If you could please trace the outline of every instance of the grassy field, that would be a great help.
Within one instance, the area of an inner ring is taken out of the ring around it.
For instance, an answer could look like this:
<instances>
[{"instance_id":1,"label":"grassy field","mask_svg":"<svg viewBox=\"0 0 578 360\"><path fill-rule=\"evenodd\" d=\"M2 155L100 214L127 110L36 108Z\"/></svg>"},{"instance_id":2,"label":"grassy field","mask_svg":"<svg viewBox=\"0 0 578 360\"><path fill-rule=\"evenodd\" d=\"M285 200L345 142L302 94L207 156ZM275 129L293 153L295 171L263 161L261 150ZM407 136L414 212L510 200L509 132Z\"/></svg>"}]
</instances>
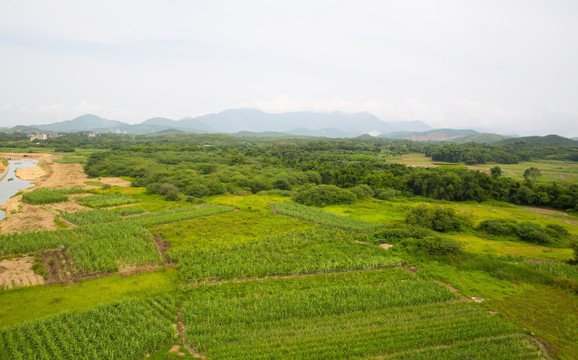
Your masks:
<instances>
[{"instance_id":1,"label":"grassy field","mask_svg":"<svg viewBox=\"0 0 578 360\"><path fill-rule=\"evenodd\" d=\"M474 165L459 164L471 170L478 170L489 174L492 167L498 166L503 170L503 175L519 179L524 179L523 174L525 170L531 167L537 167L541 172L541 176L537 177L536 182L570 182L574 183L578 182L578 163L570 161L550 160L540 160L529 162L521 162L517 164L499 164L493 163ZM435 161L421 153L412 153L396 157L387 158L389 162L405 164L409 166L428 167L443 165L455 165L457 164Z\"/></svg>"},{"instance_id":2,"label":"grassy field","mask_svg":"<svg viewBox=\"0 0 578 360\"><path fill-rule=\"evenodd\" d=\"M16 324L23 321L36 319L66 311L80 311L113 301L118 301L128 297L142 298L169 293L175 293L177 289L177 272L173 269L163 269L155 272L139 274L131 276L116 275L78 283L73 285L55 285L15 288L3 292L0 298L0 328Z\"/></svg>"}]
</instances>

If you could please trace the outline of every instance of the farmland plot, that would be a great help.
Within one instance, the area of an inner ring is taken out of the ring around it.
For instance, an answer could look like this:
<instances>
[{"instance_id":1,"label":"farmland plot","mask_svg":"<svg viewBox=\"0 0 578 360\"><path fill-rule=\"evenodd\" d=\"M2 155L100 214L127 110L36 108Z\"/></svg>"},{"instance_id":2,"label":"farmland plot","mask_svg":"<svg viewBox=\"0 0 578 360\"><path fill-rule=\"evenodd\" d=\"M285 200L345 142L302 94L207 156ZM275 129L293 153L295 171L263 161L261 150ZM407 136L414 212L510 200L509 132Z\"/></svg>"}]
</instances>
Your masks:
<instances>
[{"instance_id":1,"label":"farmland plot","mask_svg":"<svg viewBox=\"0 0 578 360\"><path fill-rule=\"evenodd\" d=\"M220 285L206 285L189 289L182 309L187 327L186 338L190 345L211 359L298 359L401 358L536 359L545 358L538 345L498 317L490 314L477 305L461 301L448 289L403 270L382 270L314 276Z\"/></svg>"}]
</instances>

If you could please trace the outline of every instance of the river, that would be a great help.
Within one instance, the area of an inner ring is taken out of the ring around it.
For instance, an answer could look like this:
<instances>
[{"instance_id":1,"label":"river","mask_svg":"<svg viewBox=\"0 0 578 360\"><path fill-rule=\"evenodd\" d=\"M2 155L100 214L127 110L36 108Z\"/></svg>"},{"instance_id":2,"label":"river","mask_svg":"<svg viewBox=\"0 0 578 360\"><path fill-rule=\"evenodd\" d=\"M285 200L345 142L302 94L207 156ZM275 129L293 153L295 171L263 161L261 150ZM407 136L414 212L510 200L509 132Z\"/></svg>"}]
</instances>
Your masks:
<instances>
[{"instance_id":1,"label":"river","mask_svg":"<svg viewBox=\"0 0 578 360\"><path fill-rule=\"evenodd\" d=\"M19 160L9 160L9 165L7 174L0 181L0 204L4 204L15 194L21 189L33 187L34 185L31 181L27 181L20 179L15 176L15 172L17 169L26 168L37 167L38 160L34 159L21 159ZM5 212L0 209L0 220L5 218Z\"/></svg>"}]
</instances>

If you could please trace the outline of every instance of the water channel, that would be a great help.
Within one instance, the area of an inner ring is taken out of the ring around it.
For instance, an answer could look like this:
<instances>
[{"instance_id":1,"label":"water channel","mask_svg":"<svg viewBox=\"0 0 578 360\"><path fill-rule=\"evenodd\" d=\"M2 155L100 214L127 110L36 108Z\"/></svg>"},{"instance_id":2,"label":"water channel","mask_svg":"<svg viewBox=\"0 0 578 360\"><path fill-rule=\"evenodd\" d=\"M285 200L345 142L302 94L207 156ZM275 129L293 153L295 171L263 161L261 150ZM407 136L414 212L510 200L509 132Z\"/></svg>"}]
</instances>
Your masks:
<instances>
[{"instance_id":1,"label":"water channel","mask_svg":"<svg viewBox=\"0 0 578 360\"><path fill-rule=\"evenodd\" d=\"M0 204L4 204L15 194L21 189L29 188L34 186L33 182L23 180L16 177L15 173L17 169L25 168L38 167L38 159L21 159L19 160L9 160L9 165L7 173L0 181ZM6 215L4 211L0 210L0 220L4 219Z\"/></svg>"}]
</instances>

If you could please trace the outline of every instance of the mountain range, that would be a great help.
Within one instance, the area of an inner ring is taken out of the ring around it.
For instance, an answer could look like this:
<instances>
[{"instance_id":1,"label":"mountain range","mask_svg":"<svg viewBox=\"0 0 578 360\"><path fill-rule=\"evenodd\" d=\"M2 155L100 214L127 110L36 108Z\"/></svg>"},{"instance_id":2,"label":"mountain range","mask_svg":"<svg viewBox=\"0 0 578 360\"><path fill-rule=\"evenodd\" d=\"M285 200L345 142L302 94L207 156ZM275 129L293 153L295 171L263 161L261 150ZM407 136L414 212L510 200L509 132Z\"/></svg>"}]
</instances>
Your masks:
<instances>
[{"instance_id":1,"label":"mountain range","mask_svg":"<svg viewBox=\"0 0 578 360\"><path fill-rule=\"evenodd\" d=\"M216 113L176 120L160 117L151 118L138 124L131 124L102 118L96 115L86 114L71 120L42 125L25 126L21 125L8 129L0 129L0 132L19 133L53 132L58 133L86 132L105 133L119 133L139 135L174 132L197 133L221 133L244 137L253 136L281 137L302 136L339 138L344 137L370 136L382 138L424 141L464 143L468 142L491 143L521 140L526 138L517 138L489 133L480 133L474 130L444 129L434 129L421 121L383 121L371 113L363 112L350 114L339 112L324 113L302 112L268 113L254 109L232 109ZM554 136L561 139L548 138L546 142L562 142L574 140Z\"/></svg>"},{"instance_id":2,"label":"mountain range","mask_svg":"<svg viewBox=\"0 0 578 360\"><path fill-rule=\"evenodd\" d=\"M268 113L254 109L231 109L219 113L203 115L196 117L187 117L179 120L157 117L146 120L138 124L129 124L118 121L104 119L95 115L87 114L70 120L43 125L34 125L26 128L27 130L38 129L43 131L60 132L67 132L90 131L101 133L150 134L170 129L196 133L226 133L230 134L241 132L276 132L303 136L354 137L372 131L380 133L387 133L399 131L425 131L433 129L422 121L396 121L384 122L374 115L367 112L348 114L340 112L323 113L303 112Z\"/></svg>"}]
</instances>

